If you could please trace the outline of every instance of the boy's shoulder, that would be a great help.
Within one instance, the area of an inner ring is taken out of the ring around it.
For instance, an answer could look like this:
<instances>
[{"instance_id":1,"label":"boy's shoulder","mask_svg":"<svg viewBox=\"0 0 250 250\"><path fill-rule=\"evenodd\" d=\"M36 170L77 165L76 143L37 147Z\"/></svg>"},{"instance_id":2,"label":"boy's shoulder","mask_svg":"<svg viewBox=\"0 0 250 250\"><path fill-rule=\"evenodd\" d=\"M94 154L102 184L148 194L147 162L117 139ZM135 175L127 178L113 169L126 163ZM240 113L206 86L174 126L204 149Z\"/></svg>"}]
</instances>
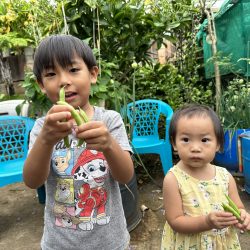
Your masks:
<instances>
[{"instance_id":1,"label":"boy's shoulder","mask_svg":"<svg viewBox=\"0 0 250 250\"><path fill-rule=\"evenodd\" d=\"M113 119L118 118L116 119L121 119L121 114L114 110L105 109L104 107L94 106L94 115L93 119L95 119L99 120L101 118L103 120L109 119Z\"/></svg>"}]
</instances>

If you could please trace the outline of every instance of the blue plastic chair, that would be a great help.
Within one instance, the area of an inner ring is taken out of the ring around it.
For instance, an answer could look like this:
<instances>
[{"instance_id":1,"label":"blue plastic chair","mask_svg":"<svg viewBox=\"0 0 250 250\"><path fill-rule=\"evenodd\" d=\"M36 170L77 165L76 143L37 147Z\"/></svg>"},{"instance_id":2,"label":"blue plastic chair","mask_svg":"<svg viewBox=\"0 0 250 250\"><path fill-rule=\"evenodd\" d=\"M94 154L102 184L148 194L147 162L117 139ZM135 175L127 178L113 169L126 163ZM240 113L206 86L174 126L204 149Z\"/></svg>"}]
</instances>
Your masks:
<instances>
[{"instance_id":1,"label":"blue plastic chair","mask_svg":"<svg viewBox=\"0 0 250 250\"><path fill-rule=\"evenodd\" d=\"M172 108L166 103L162 101L149 99L145 99L130 103L127 106L127 116L129 120L130 125L132 129L132 145L134 149L135 153L142 154L156 154L160 155L162 165L164 174L166 174L173 164L172 161L172 150L168 134L170 122L173 114ZM165 118L165 134L164 138L160 138L158 130L159 130L159 120L162 114Z\"/></svg>"},{"instance_id":2,"label":"blue plastic chair","mask_svg":"<svg viewBox=\"0 0 250 250\"><path fill-rule=\"evenodd\" d=\"M30 118L26 117L18 116L11 116L5 115L0 117L0 187L13 183L23 181L23 177L22 177L24 162L26 158L28 150L29 133L32 128L34 124L34 120Z\"/></svg>"}]
</instances>

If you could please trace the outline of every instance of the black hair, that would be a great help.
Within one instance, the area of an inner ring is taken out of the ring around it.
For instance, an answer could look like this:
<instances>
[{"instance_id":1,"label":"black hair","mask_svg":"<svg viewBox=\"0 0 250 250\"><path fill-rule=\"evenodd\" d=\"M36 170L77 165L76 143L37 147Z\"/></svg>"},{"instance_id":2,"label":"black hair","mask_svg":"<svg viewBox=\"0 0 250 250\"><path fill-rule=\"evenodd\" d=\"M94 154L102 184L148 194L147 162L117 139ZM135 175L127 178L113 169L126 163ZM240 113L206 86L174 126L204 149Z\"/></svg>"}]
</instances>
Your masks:
<instances>
[{"instance_id":1,"label":"black hair","mask_svg":"<svg viewBox=\"0 0 250 250\"><path fill-rule=\"evenodd\" d=\"M78 38L71 35L59 35L52 35L43 39L36 50L34 58L33 72L38 82L42 82L42 71L50 68L54 69L57 62L62 68L66 68L67 66L72 65L72 59L74 55L81 57L89 70L91 70L93 66L97 66L96 60L92 50L87 44Z\"/></svg>"},{"instance_id":2,"label":"black hair","mask_svg":"<svg viewBox=\"0 0 250 250\"><path fill-rule=\"evenodd\" d=\"M220 151L223 151L224 143L224 133L222 125L219 118L215 112L214 110L207 106L198 104L190 104L184 106L175 112L174 113L170 123L169 133L169 137L172 144L175 144L177 131L177 126L180 119L180 118L185 117L190 118L194 116L201 116L206 115L211 118L214 128L215 134L217 141L220 146Z\"/></svg>"}]
</instances>

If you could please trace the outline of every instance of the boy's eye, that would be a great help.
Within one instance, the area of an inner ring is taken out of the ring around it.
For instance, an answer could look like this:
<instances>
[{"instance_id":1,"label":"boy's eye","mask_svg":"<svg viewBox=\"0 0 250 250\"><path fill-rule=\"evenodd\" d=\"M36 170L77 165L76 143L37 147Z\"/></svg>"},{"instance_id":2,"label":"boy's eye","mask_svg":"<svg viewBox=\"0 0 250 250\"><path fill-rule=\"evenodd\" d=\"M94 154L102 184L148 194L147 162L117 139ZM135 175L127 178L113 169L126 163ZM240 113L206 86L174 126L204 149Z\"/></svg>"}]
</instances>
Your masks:
<instances>
[{"instance_id":1,"label":"boy's eye","mask_svg":"<svg viewBox=\"0 0 250 250\"><path fill-rule=\"evenodd\" d=\"M71 68L70 71L72 72L76 72L80 70L79 68Z\"/></svg>"},{"instance_id":2,"label":"boy's eye","mask_svg":"<svg viewBox=\"0 0 250 250\"><path fill-rule=\"evenodd\" d=\"M44 76L47 77L51 77L55 75L55 73L53 72L47 72L47 74L46 72Z\"/></svg>"}]
</instances>

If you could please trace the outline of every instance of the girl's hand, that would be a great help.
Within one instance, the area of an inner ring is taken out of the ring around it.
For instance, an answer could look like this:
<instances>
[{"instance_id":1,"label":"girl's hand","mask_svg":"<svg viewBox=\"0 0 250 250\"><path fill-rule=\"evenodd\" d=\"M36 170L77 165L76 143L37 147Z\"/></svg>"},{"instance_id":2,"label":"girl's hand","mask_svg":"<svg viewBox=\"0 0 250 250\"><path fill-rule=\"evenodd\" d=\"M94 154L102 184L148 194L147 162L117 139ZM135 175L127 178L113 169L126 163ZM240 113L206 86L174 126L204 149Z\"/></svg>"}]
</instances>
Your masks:
<instances>
[{"instance_id":1,"label":"girl's hand","mask_svg":"<svg viewBox=\"0 0 250 250\"><path fill-rule=\"evenodd\" d=\"M47 113L45 117L45 121L42 130L40 134L40 138L42 139L44 143L49 145L53 145L60 140L72 132L73 125L73 121L71 117L70 109L67 106L63 105L54 105Z\"/></svg>"},{"instance_id":2,"label":"girl's hand","mask_svg":"<svg viewBox=\"0 0 250 250\"><path fill-rule=\"evenodd\" d=\"M92 121L85 123L76 128L76 137L80 139L83 139L86 143L86 148L92 150L96 150L102 152L108 151L112 146L113 139L106 126L102 121Z\"/></svg>"},{"instance_id":3,"label":"girl's hand","mask_svg":"<svg viewBox=\"0 0 250 250\"><path fill-rule=\"evenodd\" d=\"M238 228L241 230L245 231L250 230L250 214L244 209L239 209L241 213L241 221L242 221L241 223L237 223L236 226Z\"/></svg>"},{"instance_id":4,"label":"girl's hand","mask_svg":"<svg viewBox=\"0 0 250 250\"><path fill-rule=\"evenodd\" d=\"M222 229L229 226L235 225L239 222L238 221L235 216L234 217L232 213L221 211L215 211L217 212L213 212L209 213L206 217L206 221L207 223L211 228L212 229Z\"/></svg>"}]
</instances>

